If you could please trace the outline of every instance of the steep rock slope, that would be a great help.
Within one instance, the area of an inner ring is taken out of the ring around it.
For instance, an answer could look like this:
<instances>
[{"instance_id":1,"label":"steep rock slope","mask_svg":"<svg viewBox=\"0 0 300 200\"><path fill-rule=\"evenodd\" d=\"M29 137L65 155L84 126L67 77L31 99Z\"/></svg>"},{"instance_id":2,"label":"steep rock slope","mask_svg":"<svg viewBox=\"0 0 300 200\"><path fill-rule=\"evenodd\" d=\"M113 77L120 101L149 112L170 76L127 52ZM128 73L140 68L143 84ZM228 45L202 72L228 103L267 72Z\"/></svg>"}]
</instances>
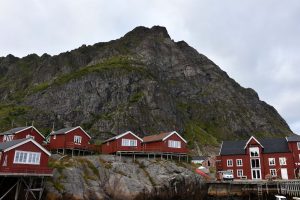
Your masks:
<instances>
[{"instance_id":1,"label":"steep rock slope","mask_svg":"<svg viewBox=\"0 0 300 200\"><path fill-rule=\"evenodd\" d=\"M286 123L273 107L260 100L256 92L242 87L232 79L213 62L183 41L175 42L171 39L164 27L155 26L151 28L137 27L120 39L104 43L98 43L92 46L83 46L74 50L54 56L45 54L40 57L34 54L21 58L17 58L11 55L0 58L0 96L1 104L0 108L1 128L5 128L13 122L17 124L34 121L36 125L47 130L55 123L56 128L75 125L81 125L99 139L104 139L125 130L132 130L141 136L174 129L180 132L189 140L191 145L198 142L203 145L208 144L218 144L222 139L237 138L244 138L252 135L268 137L288 135L292 133Z\"/></svg>"}]
</instances>

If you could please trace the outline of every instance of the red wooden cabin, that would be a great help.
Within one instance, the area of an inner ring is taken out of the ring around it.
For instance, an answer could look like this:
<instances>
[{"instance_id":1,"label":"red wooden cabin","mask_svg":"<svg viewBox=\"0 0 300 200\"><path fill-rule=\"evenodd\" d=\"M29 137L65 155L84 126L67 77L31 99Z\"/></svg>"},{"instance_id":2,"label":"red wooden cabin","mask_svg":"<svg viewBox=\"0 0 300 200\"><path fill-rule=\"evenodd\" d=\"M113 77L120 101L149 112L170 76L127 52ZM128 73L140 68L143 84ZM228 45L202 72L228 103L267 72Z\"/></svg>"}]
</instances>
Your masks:
<instances>
[{"instance_id":1,"label":"red wooden cabin","mask_svg":"<svg viewBox=\"0 0 300 200\"><path fill-rule=\"evenodd\" d=\"M80 126L76 126L78 127L73 127L61 129L57 131L52 131L54 132L50 133L47 148L52 151L55 150L63 150L63 154L65 150L76 150L89 151L91 145L89 144L91 137L88 133L83 130Z\"/></svg>"},{"instance_id":2,"label":"red wooden cabin","mask_svg":"<svg viewBox=\"0 0 300 200\"><path fill-rule=\"evenodd\" d=\"M25 127L20 127L14 128L10 130L0 133L0 142L5 142L20 139L27 138L31 137L32 138L40 144L42 144L45 138L34 126L27 126Z\"/></svg>"},{"instance_id":3,"label":"red wooden cabin","mask_svg":"<svg viewBox=\"0 0 300 200\"><path fill-rule=\"evenodd\" d=\"M24 138L22 139L14 140L2 143L0 143L0 175L10 176L11 175L37 176L52 176L52 170L48 166L48 159L51 154L43 147L37 142L31 138Z\"/></svg>"},{"instance_id":4,"label":"red wooden cabin","mask_svg":"<svg viewBox=\"0 0 300 200\"><path fill-rule=\"evenodd\" d=\"M187 141L175 131L171 132L161 133L160 134L147 136L143 138L142 149L147 152L157 152L176 153L181 153L185 154L188 152L187 145Z\"/></svg>"},{"instance_id":5,"label":"red wooden cabin","mask_svg":"<svg viewBox=\"0 0 300 200\"><path fill-rule=\"evenodd\" d=\"M111 154L124 151L128 152L132 152L141 151L141 147L142 139L130 131L128 131L124 133L111 138L103 142L101 148L102 146L102 153Z\"/></svg>"},{"instance_id":6,"label":"red wooden cabin","mask_svg":"<svg viewBox=\"0 0 300 200\"><path fill-rule=\"evenodd\" d=\"M299 160L299 155L300 151L292 148L293 142L289 141L288 138L284 138L262 139L258 140L252 136L249 140L237 141L224 141L222 144L219 157L217 156L216 166L218 171L231 171L233 174L235 179L249 179L256 180L272 178L293 179L296 177L295 171L296 173L295 161L298 162ZM300 148L300 137L298 137L299 145ZM298 141L294 141L296 145ZM296 157L292 155L296 153ZM294 151L298 151L294 153Z\"/></svg>"}]
</instances>

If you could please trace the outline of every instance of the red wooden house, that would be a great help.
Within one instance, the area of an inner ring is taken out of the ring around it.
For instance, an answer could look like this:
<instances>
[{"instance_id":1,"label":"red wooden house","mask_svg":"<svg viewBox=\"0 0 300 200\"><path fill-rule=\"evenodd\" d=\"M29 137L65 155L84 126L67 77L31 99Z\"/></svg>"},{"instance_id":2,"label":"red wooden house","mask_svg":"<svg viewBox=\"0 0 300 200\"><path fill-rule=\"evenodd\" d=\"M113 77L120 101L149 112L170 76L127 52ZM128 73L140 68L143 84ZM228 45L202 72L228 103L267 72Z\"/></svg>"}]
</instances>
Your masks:
<instances>
[{"instance_id":1,"label":"red wooden house","mask_svg":"<svg viewBox=\"0 0 300 200\"><path fill-rule=\"evenodd\" d=\"M80 126L75 127L67 128L66 128L58 130L59 131L54 131L49 135L47 148L52 151L57 151L57 152L61 150L63 154L68 153L64 151L71 151L73 156L74 149L79 155L80 153L81 152L90 151L90 149L91 145L89 144L91 137L88 133L83 130Z\"/></svg>"},{"instance_id":2,"label":"red wooden house","mask_svg":"<svg viewBox=\"0 0 300 200\"><path fill-rule=\"evenodd\" d=\"M128 131L124 133L111 138L103 142L101 148L102 146L102 153L111 154L113 154L119 152L124 152L124 151L128 152L132 152L141 151L141 147L142 139L130 131Z\"/></svg>"},{"instance_id":3,"label":"red wooden house","mask_svg":"<svg viewBox=\"0 0 300 200\"><path fill-rule=\"evenodd\" d=\"M300 178L300 136L298 135L294 135L292 136L286 137L286 139L288 143L289 149L291 150L294 161L294 166L295 176L298 178Z\"/></svg>"},{"instance_id":4,"label":"red wooden house","mask_svg":"<svg viewBox=\"0 0 300 200\"><path fill-rule=\"evenodd\" d=\"M31 137L32 138L40 144L42 144L45 138L34 126L27 126L25 127L20 127L14 128L10 130L0 133L0 142L5 142L20 139L27 138Z\"/></svg>"},{"instance_id":5,"label":"red wooden house","mask_svg":"<svg viewBox=\"0 0 300 200\"><path fill-rule=\"evenodd\" d=\"M43 147L37 142L31 138L24 138L1 143L0 144L0 175L10 176L11 175L42 176L52 176L52 170L48 166L48 159L51 154Z\"/></svg>"},{"instance_id":6,"label":"red wooden house","mask_svg":"<svg viewBox=\"0 0 300 200\"><path fill-rule=\"evenodd\" d=\"M143 142L142 145L143 151L150 152L157 152L176 153L181 153L186 154L188 150L187 147L187 141L175 131L171 132L161 133L160 134L147 136L143 138Z\"/></svg>"},{"instance_id":7,"label":"red wooden house","mask_svg":"<svg viewBox=\"0 0 300 200\"><path fill-rule=\"evenodd\" d=\"M259 140L252 136L249 140L245 141L224 141L221 147L219 156L217 156L216 166L218 171L231 171L233 174L235 179L241 179L239 178L256 180L265 179L272 177L277 177L284 179L293 179L296 177L295 158L297 158L296 162L299 162L299 151L292 148L298 143L300 148L300 136L296 142L294 138L290 138L290 142L288 138L261 139Z\"/></svg>"}]
</instances>

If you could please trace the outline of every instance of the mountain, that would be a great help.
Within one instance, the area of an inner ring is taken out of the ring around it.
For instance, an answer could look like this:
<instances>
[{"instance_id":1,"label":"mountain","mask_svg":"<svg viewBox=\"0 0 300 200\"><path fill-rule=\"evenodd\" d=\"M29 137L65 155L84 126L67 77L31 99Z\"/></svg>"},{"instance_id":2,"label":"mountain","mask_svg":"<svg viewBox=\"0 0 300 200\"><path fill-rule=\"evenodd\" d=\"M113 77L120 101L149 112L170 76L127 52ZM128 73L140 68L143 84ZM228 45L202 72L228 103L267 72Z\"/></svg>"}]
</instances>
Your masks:
<instances>
[{"instance_id":1,"label":"mountain","mask_svg":"<svg viewBox=\"0 0 300 200\"><path fill-rule=\"evenodd\" d=\"M23 125L34 122L35 125L46 133L51 129L54 123L55 129L67 126L81 125L91 133L97 140L101 140L126 130L131 130L141 136L165 131L176 130L186 137L192 147L196 144L207 145L216 145L225 139L248 138L251 134L260 137L278 137L293 134L285 121L273 107L260 100L256 92L252 89L242 87L232 79L213 62L183 41L176 42L172 40L164 27L155 26L151 28L137 27L122 38L108 42L102 42L89 46L84 45L77 49L54 56L46 54L40 56L33 54L20 58L10 55L0 58L0 129L4 130L12 126Z\"/></svg>"}]
</instances>

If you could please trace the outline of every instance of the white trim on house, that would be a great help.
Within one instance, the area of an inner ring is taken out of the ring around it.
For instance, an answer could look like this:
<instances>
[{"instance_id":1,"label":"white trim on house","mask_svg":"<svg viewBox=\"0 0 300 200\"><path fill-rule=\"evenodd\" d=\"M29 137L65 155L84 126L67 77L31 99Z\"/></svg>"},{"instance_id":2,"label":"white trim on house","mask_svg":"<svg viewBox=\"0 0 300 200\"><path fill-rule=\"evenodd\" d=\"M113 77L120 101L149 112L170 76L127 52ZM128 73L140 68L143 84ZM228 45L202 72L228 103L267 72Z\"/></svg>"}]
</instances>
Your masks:
<instances>
[{"instance_id":1,"label":"white trim on house","mask_svg":"<svg viewBox=\"0 0 300 200\"><path fill-rule=\"evenodd\" d=\"M44 140L45 138L45 136L38 131L34 126L31 126L27 127L23 129L16 132L14 133L16 134L25 130L32 128L43 137Z\"/></svg>"},{"instance_id":2,"label":"white trim on house","mask_svg":"<svg viewBox=\"0 0 300 200\"><path fill-rule=\"evenodd\" d=\"M120 138L128 134L131 134L135 137L142 142L143 142L143 140L132 132L130 131L126 131L126 132L121 134L108 139L103 142L103 143L107 143L107 142L115 140Z\"/></svg>"},{"instance_id":3,"label":"white trim on house","mask_svg":"<svg viewBox=\"0 0 300 200\"><path fill-rule=\"evenodd\" d=\"M16 150L15 153L13 163L16 164L25 164L36 165L40 165L41 156L41 152L24 151Z\"/></svg>"},{"instance_id":4,"label":"white trim on house","mask_svg":"<svg viewBox=\"0 0 300 200\"><path fill-rule=\"evenodd\" d=\"M252 139L253 139L263 148L264 148L258 140L253 136L251 136L249 140L247 142L244 148L245 149L246 149L248 145L251 140Z\"/></svg>"},{"instance_id":5,"label":"white trim on house","mask_svg":"<svg viewBox=\"0 0 300 200\"><path fill-rule=\"evenodd\" d=\"M233 167L233 159L227 159L226 163L227 165L227 167ZM229 165L229 161L230 161L231 165Z\"/></svg>"},{"instance_id":6,"label":"white trim on house","mask_svg":"<svg viewBox=\"0 0 300 200\"><path fill-rule=\"evenodd\" d=\"M32 142L43 151L48 155L51 156L51 153L43 147L37 142L31 138L28 138L28 139L21 142L8 148L3 150L3 152L6 152L18 147L31 141Z\"/></svg>"},{"instance_id":7,"label":"white trim on house","mask_svg":"<svg viewBox=\"0 0 300 200\"><path fill-rule=\"evenodd\" d=\"M66 134L78 128L80 128L91 140L91 137L88 133L83 130L81 126L76 126L78 127L74 127L74 128L70 130L65 132L65 134ZM55 134L54 133L54 135L55 135Z\"/></svg>"},{"instance_id":8,"label":"white trim on house","mask_svg":"<svg viewBox=\"0 0 300 200\"><path fill-rule=\"evenodd\" d=\"M269 167L270 166L275 166L276 164L276 159L272 157L270 158L268 158ZM274 161L274 163L271 163L271 161Z\"/></svg>"},{"instance_id":9,"label":"white trim on house","mask_svg":"<svg viewBox=\"0 0 300 200\"><path fill-rule=\"evenodd\" d=\"M223 142L222 140L221 146L219 152L219 157L221 154L221 152L224 140Z\"/></svg>"},{"instance_id":10,"label":"white trim on house","mask_svg":"<svg viewBox=\"0 0 300 200\"><path fill-rule=\"evenodd\" d=\"M241 159L236 159L236 166L240 167L243 166L243 160ZM240 160L240 164L239 162Z\"/></svg>"},{"instance_id":11,"label":"white trim on house","mask_svg":"<svg viewBox=\"0 0 300 200\"><path fill-rule=\"evenodd\" d=\"M169 134L164 138L161 140L164 141L165 140L174 134L175 134L179 137L186 143L187 143L187 141L175 131L171 131L173 132L169 132L171 133Z\"/></svg>"}]
</instances>

